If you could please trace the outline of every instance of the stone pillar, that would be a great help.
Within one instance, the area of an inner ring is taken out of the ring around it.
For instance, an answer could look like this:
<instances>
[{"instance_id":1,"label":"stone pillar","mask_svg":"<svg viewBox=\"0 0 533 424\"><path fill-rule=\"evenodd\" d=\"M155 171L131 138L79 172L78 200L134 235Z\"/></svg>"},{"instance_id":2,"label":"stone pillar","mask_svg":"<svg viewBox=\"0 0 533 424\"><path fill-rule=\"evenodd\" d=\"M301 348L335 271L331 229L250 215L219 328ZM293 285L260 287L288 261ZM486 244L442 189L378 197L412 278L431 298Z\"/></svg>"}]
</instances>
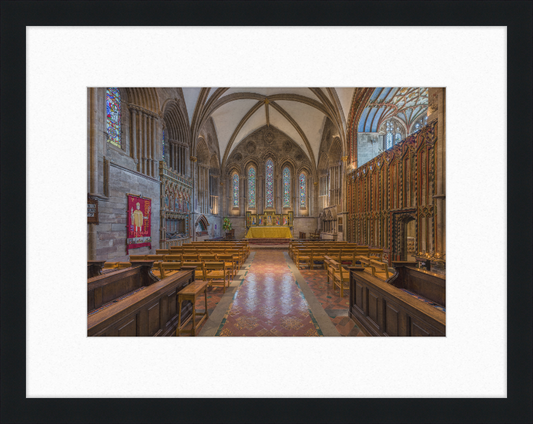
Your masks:
<instances>
[{"instance_id":1,"label":"stone pillar","mask_svg":"<svg viewBox=\"0 0 533 424\"><path fill-rule=\"evenodd\" d=\"M142 168L142 173L146 174L147 170L146 161L147 155L146 144L146 115L145 113L141 113L141 117L142 125L140 125L140 134L141 146Z\"/></svg>"},{"instance_id":2,"label":"stone pillar","mask_svg":"<svg viewBox=\"0 0 533 424\"><path fill-rule=\"evenodd\" d=\"M97 117L98 103L97 88L89 88L89 116L90 120L89 149L90 158L89 165L89 185L88 189L89 193L97 193L98 189L98 151L97 128ZM88 224L88 260L92 260L96 259L97 235L96 224Z\"/></svg>"},{"instance_id":3,"label":"stone pillar","mask_svg":"<svg viewBox=\"0 0 533 424\"><path fill-rule=\"evenodd\" d=\"M239 183L239 192L240 196L239 209L239 215L245 215L246 207L247 207L246 198L247 188L246 181L246 177L242 176L240 176Z\"/></svg>"},{"instance_id":4,"label":"stone pillar","mask_svg":"<svg viewBox=\"0 0 533 424\"><path fill-rule=\"evenodd\" d=\"M138 113L136 109L132 109L131 111L132 119L132 131L131 135L132 141L132 153L131 155L133 159L137 166L137 171L138 169L138 149L137 128L137 117Z\"/></svg>"},{"instance_id":5,"label":"stone pillar","mask_svg":"<svg viewBox=\"0 0 533 424\"><path fill-rule=\"evenodd\" d=\"M152 126L151 124L152 144L152 175L155 179L157 176L157 157L158 157L156 145L156 120L153 116L151 119Z\"/></svg>"}]
</instances>

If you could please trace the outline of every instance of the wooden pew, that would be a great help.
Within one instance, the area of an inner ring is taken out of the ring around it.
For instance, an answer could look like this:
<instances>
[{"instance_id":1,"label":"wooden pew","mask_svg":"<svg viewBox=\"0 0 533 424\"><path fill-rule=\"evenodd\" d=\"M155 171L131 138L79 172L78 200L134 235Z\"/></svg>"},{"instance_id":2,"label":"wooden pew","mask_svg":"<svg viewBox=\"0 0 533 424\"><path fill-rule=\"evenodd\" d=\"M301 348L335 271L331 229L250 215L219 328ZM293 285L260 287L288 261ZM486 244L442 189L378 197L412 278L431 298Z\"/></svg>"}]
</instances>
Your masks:
<instances>
[{"instance_id":1,"label":"wooden pew","mask_svg":"<svg viewBox=\"0 0 533 424\"><path fill-rule=\"evenodd\" d=\"M177 293L182 289L194 281L194 267L184 267L178 272L161 281L149 276L153 261L145 261L145 264L134 263L131 268L126 269L93 278L88 281L89 291L95 292L100 289L107 288L107 295L112 294L112 287L119 288L144 287L143 289L122 300L88 316L88 336L170 336L174 334L178 323ZM190 316L192 312L192 305L189 301L182 305L182 318ZM142 287L138 284L148 284Z\"/></svg>"},{"instance_id":2,"label":"wooden pew","mask_svg":"<svg viewBox=\"0 0 533 424\"><path fill-rule=\"evenodd\" d=\"M159 280L150 272L154 261L134 261L132 267L124 269L116 269L111 272L93 277L88 279L88 313L100 307L105 304L137 289L143 286L149 286Z\"/></svg>"},{"instance_id":3,"label":"wooden pew","mask_svg":"<svg viewBox=\"0 0 533 424\"><path fill-rule=\"evenodd\" d=\"M350 289L349 316L355 320L364 333L375 336L446 336L446 313L442 310L445 306L445 277L437 274L415 268L411 262L393 262L396 271L394 276L386 282L364 271L350 267ZM407 290L426 299L425 302L403 290ZM431 305L433 301L437 306Z\"/></svg>"}]
</instances>

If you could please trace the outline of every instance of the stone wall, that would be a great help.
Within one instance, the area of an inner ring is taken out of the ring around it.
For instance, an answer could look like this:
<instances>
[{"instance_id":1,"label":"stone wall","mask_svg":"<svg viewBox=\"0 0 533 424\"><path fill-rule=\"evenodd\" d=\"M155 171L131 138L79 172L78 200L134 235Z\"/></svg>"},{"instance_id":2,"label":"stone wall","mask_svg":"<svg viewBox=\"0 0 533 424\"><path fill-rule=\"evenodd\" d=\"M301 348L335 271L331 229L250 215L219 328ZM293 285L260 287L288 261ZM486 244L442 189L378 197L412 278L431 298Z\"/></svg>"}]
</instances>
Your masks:
<instances>
[{"instance_id":1,"label":"stone wall","mask_svg":"<svg viewBox=\"0 0 533 424\"><path fill-rule=\"evenodd\" d=\"M246 226L245 217L238 216L236 217L231 217L230 215L229 219L232 224L232 228L235 229L235 239L239 240L244 238L246 234Z\"/></svg>"},{"instance_id":2,"label":"stone wall","mask_svg":"<svg viewBox=\"0 0 533 424\"><path fill-rule=\"evenodd\" d=\"M305 232L308 239L310 233L314 233L317 229L317 218L313 217L297 217L299 218L294 218L293 237L298 238L300 232Z\"/></svg>"},{"instance_id":3,"label":"stone wall","mask_svg":"<svg viewBox=\"0 0 533 424\"><path fill-rule=\"evenodd\" d=\"M151 232L152 242L152 250L147 247L129 250L129 254L148 254L155 253L155 249L159 248L160 198L160 181L123 167L111 161L109 168L109 195L108 200L99 200L99 223L96 227L97 236L96 259L110 261L129 261L126 251L127 199L126 193L139 194L152 200Z\"/></svg>"}]
</instances>

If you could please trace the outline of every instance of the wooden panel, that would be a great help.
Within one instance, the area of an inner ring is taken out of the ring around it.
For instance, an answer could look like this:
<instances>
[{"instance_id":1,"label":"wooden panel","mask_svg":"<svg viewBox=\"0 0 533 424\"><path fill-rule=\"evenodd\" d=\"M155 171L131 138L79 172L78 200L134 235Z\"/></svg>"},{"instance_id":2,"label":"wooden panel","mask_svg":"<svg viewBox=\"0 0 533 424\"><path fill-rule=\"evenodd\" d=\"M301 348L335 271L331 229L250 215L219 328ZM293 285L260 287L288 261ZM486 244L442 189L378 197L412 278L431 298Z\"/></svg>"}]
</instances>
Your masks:
<instances>
[{"instance_id":1,"label":"wooden panel","mask_svg":"<svg viewBox=\"0 0 533 424\"><path fill-rule=\"evenodd\" d=\"M152 284L144 289L100 311L88 316L88 336L119 336L119 327L121 335L154 336L170 336L174 334L178 319L176 303L176 293L194 281L194 269L185 268L165 279ZM185 320L191 315L192 309L190 302L182 308L182 315Z\"/></svg>"},{"instance_id":2,"label":"wooden panel","mask_svg":"<svg viewBox=\"0 0 533 424\"><path fill-rule=\"evenodd\" d=\"M136 323L136 319L134 318L128 321L118 329L118 336L136 336L136 327L137 329Z\"/></svg>"},{"instance_id":3,"label":"wooden panel","mask_svg":"<svg viewBox=\"0 0 533 424\"><path fill-rule=\"evenodd\" d=\"M368 289L368 316L372 323L379 329L379 302L379 295L372 291Z\"/></svg>"},{"instance_id":4,"label":"wooden panel","mask_svg":"<svg viewBox=\"0 0 533 424\"><path fill-rule=\"evenodd\" d=\"M155 335L157 331L161 328L160 323L160 303L158 302L152 306L148 308L148 334L151 336Z\"/></svg>"},{"instance_id":5,"label":"wooden panel","mask_svg":"<svg viewBox=\"0 0 533 424\"><path fill-rule=\"evenodd\" d=\"M399 336L399 326L400 314L399 310L394 307L390 302L384 302L384 318L385 326L384 331L387 335L392 336Z\"/></svg>"},{"instance_id":6,"label":"wooden panel","mask_svg":"<svg viewBox=\"0 0 533 424\"><path fill-rule=\"evenodd\" d=\"M445 313L422 301L406 293L398 288L367 273L353 268L350 271L350 290L356 293L350 300L349 314L368 335L383 336L445 336ZM363 309L357 304L363 298Z\"/></svg>"},{"instance_id":7,"label":"wooden panel","mask_svg":"<svg viewBox=\"0 0 533 424\"><path fill-rule=\"evenodd\" d=\"M411 322L411 335L414 336L430 336L429 332L424 329L419 323L412 321Z\"/></svg>"},{"instance_id":8,"label":"wooden panel","mask_svg":"<svg viewBox=\"0 0 533 424\"><path fill-rule=\"evenodd\" d=\"M356 300L356 305L362 310L360 311L364 311L363 304L363 298L364 288L361 284L357 284L356 282L355 286Z\"/></svg>"}]
</instances>

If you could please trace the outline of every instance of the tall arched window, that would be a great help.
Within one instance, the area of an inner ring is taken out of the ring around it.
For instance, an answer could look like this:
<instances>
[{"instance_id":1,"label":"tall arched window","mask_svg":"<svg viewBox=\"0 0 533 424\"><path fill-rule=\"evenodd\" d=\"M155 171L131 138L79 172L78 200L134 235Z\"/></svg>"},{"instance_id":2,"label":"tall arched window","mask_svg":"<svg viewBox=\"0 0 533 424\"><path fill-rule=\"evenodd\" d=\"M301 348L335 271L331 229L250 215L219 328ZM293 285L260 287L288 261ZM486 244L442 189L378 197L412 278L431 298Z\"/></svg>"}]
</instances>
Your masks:
<instances>
[{"instance_id":1,"label":"tall arched window","mask_svg":"<svg viewBox=\"0 0 533 424\"><path fill-rule=\"evenodd\" d=\"M395 144L399 144L397 143L401 142L401 133L399 132L399 128L397 128L397 131L395 137Z\"/></svg>"},{"instance_id":2,"label":"tall arched window","mask_svg":"<svg viewBox=\"0 0 533 424\"><path fill-rule=\"evenodd\" d=\"M116 146L121 148L121 115L120 92L118 88L108 88L106 97L107 127L107 141Z\"/></svg>"},{"instance_id":3,"label":"tall arched window","mask_svg":"<svg viewBox=\"0 0 533 424\"><path fill-rule=\"evenodd\" d=\"M389 121L386 126L387 131L386 140L386 148L388 149L392 147L393 145L393 123Z\"/></svg>"},{"instance_id":4,"label":"tall arched window","mask_svg":"<svg viewBox=\"0 0 533 424\"><path fill-rule=\"evenodd\" d=\"M235 172L232 177L232 183L233 207L239 207L239 177L237 173Z\"/></svg>"},{"instance_id":5,"label":"tall arched window","mask_svg":"<svg viewBox=\"0 0 533 424\"><path fill-rule=\"evenodd\" d=\"M283 168L283 207L285 208L289 208L290 206L291 188L291 176L290 171L288 167Z\"/></svg>"},{"instance_id":6,"label":"tall arched window","mask_svg":"<svg viewBox=\"0 0 533 424\"><path fill-rule=\"evenodd\" d=\"M299 189L300 205L300 209L305 209L306 207L306 175L302 172L299 177Z\"/></svg>"},{"instance_id":7,"label":"tall arched window","mask_svg":"<svg viewBox=\"0 0 533 424\"><path fill-rule=\"evenodd\" d=\"M256 209L256 171L255 167L251 166L248 171L248 207L252 209Z\"/></svg>"},{"instance_id":8,"label":"tall arched window","mask_svg":"<svg viewBox=\"0 0 533 424\"><path fill-rule=\"evenodd\" d=\"M266 163L265 193L266 201L266 208L274 208L274 166L273 162L270 158Z\"/></svg>"}]
</instances>

